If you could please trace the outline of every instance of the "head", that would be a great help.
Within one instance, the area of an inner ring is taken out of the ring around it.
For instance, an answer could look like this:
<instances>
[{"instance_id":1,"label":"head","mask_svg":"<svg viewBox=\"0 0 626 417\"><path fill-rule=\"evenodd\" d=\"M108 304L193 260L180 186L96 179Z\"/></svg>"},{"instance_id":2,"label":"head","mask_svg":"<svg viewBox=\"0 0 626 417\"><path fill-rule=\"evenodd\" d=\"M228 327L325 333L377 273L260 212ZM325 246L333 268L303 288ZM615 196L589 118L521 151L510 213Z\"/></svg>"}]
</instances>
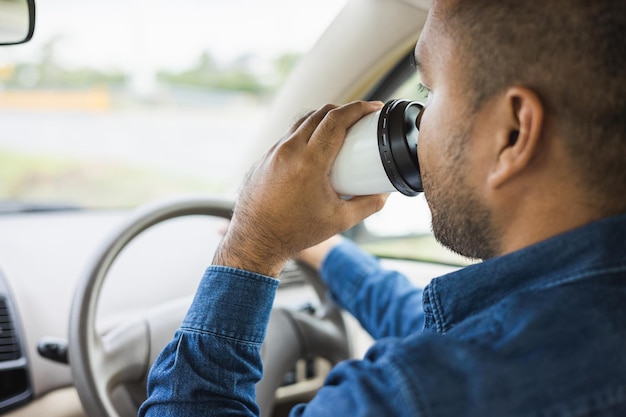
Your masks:
<instances>
[{"instance_id":1,"label":"head","mask_svg":"<svg viewBox=\"0 0 626 417\"><path fill-rule=\"evenodd\" d=\"M432 92L421 122L419 152L426 196L433 213L433 227L436 237L454 250L470 257L488 258L502 253L507 226L515 212L539 204L524 197L542 190L545 198L566 203L566 189L570 198L576 190L588 210L592 204L597 218L626 211L626 2L614 0L471 0L435 0L416 50L416 57L423 82Z\"/></svg>"}]
</instances>

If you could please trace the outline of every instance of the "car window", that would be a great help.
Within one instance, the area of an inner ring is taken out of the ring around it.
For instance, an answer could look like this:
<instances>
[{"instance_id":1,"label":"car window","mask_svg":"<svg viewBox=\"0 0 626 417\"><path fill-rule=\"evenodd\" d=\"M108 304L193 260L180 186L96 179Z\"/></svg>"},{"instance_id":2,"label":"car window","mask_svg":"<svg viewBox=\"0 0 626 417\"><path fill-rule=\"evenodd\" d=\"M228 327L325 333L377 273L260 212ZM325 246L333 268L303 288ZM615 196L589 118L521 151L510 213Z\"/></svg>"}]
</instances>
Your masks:
<instances>
[{"instance_id":1,"label":"car window","mask_svg":"<svg viewBox=\"0 0 626 417\"><path fill-rule=\"evenodd\" d=\"M52 0L37 2L37 30L31 43L0 49L0 200L69 203L85 207L130 207L158 198L187 193L223 193L231 190L244 174L250 159L244 154L254 140L275 92L301 55L306 52L342 7L345 1L327 0L308 2L289 0L272 0L261 3L250 0L149 0Z\"/></svg>"},{"instance_id":2,"label":"car window","mask_svg":"<svg viewBox=\"0 0 626 417\"><path fill-rule=\"evenodd\" d=\"M396 192L391 194L383 210L367 219L347 234L367 251L383 258L391 258L415 260L456 265L466 265L471 261L454 253L436 241L431 228L431 214L423 193L413 197L408 197ZM420 85L418 73L413 73L391 94L389 98L405 98L426 103L427 93Z\"/></svg>"}]
</instances>

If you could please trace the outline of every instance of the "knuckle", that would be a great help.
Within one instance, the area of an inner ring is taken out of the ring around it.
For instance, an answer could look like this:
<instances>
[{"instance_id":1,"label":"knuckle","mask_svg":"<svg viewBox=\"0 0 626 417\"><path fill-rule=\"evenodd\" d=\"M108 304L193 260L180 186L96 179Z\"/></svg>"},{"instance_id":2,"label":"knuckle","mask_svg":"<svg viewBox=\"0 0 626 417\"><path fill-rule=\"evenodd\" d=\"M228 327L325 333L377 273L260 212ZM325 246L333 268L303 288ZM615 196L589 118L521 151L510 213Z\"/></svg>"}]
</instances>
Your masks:
<instances>
[{"instance_id":1,"label":"knuckle","mask_svg":"<svg viewBox=\"0 0 626 417\"><path fill-rule=\"evenodd\" d=\"M284 137L285 139L294 134L310 117L312 113L313 112L309 112L305 114L294 118L289 128L288 128Z\"/></svg>"},{"instance_id":2,"label":"knuckle","mask_svg":"<svg viewBox=\"0 0 626 417\"><path fill-rule=\"evenodd\" d=\"M292 129L293 131L297 130L297 128L307 120L314 114L313 110L304 113L299 116L297 116L292 124Z\"/></svg>"},{"instance_id":3,"label":"knuckle","mask_svg":"<svg viewBox=\"0 0 626 417\"><path fill-rule=\"evenodd\" d=\"M320 109L320 111L324 113L328 113L336 109L337 107L336 105L330 104L324 104Z\"/></svg>"},{"instance_id":4,"label":"knuckle","mask_svg":"<svg viewBox=\"0 0 626 417\"><path fill-rule=\"evenodd\" d=\"M287 163L292 160L293 147L292 142L286 141L279 146L274 153L274 160L281 164L283 163Z\"/></svg>"},{"instance_id":5,"label":"knuckle","mask_svg":"<svg viewBox=\"0 0 626 417\"><path fill-rule=\"evenodd\" d=\"M341 108L334 108L328 112L326 116L326 119L333 122L336 122L341 119Z\"/></svg>"},{"instance_id":6,"label":"knuckle","mask_svg":"<svg viewBox=\"0 0 626 417\"><path fill-rule=\"evenodd\" d=\"M319 145L323 153L327 152L332 146L333 142L332 138L334 138L336 134L336 127L333 125L325 125L320 126L319 136L317 135L316 141Z\"/></svg>"},{"instance_id":7,"label":"knuckle","mask_svg":"<svg viewBox=\"0 0 626 417\"><path fill-rule=\"evenodd\" d=\"M329 117L319 126L321 135L319 135L323 138L328 138L334 136L337 130L337 128L336 119L332 117Z\"/></svg>"},{"instance_id":8,"label":"knuckle","mask_svg":"<svg viewBox=\"0 0 626 417\"><path fill-rule=\"evenodd\" d=\"M339 109L336 108L327 113L321 127L325 130L323 130L326 135L334 135L337 130L338 125L341 121L342 117Z\"/></svg>"}]
</instances>

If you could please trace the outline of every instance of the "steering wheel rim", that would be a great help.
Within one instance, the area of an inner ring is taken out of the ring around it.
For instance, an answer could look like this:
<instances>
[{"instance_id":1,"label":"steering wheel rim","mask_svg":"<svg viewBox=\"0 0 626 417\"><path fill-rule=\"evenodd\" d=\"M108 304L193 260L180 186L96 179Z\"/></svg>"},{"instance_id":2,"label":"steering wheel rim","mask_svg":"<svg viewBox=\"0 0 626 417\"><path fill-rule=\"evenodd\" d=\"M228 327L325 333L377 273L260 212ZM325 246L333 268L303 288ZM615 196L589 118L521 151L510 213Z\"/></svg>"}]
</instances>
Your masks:
<instances>
[{"instance_id":1,"label":"steering wheel rim","mask_svg":"<svg viewBox=\"0 0 626 417\"><path fill-rule=\"evenodd\" d=\"M147 229L165 221L184 216L202 215L231 218L234 204L230 199L203 197L199 198L185 198L148 205L139 209L105 241L93 259L76 288L70 316L68 354L75 385L84 408L90 417L120 417L112 396L113 389L126 382L134 382L144 380L152 364L151 356L156 357L151 351L153 340L151 333L151 321L145 318L127 323L102 336L96 333L95 321L99 296L107 275L116 258L131 241ZM262 416L268 416L272 411L275 393L286 358L290 360L316 355L327 357L333 364L350 356L350 348L342 315L336 308L325 301L319 282L314 287L324 304L323 313L316 317L283 309L273 309L265 342L270 341L272 331L280 333L282 342L277 344L265 343L262 355L266 376L257 386L257 401L261 408ZM273 373L266 370L272 368L271 361L280 364ZM159 320L169 314L160 313ZM310 280L312 271L305 271ZM177 312L182 311L179 306L174 306ZM136 415L136 409L127 413ZM159 351L164 347L158 346Z\"/></svg>"}]
</instances>

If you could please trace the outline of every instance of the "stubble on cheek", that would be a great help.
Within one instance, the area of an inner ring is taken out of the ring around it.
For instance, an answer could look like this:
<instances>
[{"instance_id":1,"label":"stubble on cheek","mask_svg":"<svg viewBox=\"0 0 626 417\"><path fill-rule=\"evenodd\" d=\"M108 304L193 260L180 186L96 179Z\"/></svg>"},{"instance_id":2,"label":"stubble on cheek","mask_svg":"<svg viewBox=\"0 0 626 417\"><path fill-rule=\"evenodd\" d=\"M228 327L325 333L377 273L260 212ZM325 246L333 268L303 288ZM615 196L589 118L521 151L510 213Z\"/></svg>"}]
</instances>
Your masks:
<instances>
[{"instance_id":1,"label":"stubble on cheek","mask_svg":"<svg viewBox=\"0 0 626 417\"><path fill-rule=\"evenodd\" d=\"M488 259L497 255L499 245L490 210L480 199L477 193L471 188L464 174L468 171L468 159L462 155L462 150L454 155L446 155L442 163L430 170L426 169L422 174L425 196L432 214L432 230L436 239L444 246L461 255L473 259Z\"/></svg>"}]
</instances>

